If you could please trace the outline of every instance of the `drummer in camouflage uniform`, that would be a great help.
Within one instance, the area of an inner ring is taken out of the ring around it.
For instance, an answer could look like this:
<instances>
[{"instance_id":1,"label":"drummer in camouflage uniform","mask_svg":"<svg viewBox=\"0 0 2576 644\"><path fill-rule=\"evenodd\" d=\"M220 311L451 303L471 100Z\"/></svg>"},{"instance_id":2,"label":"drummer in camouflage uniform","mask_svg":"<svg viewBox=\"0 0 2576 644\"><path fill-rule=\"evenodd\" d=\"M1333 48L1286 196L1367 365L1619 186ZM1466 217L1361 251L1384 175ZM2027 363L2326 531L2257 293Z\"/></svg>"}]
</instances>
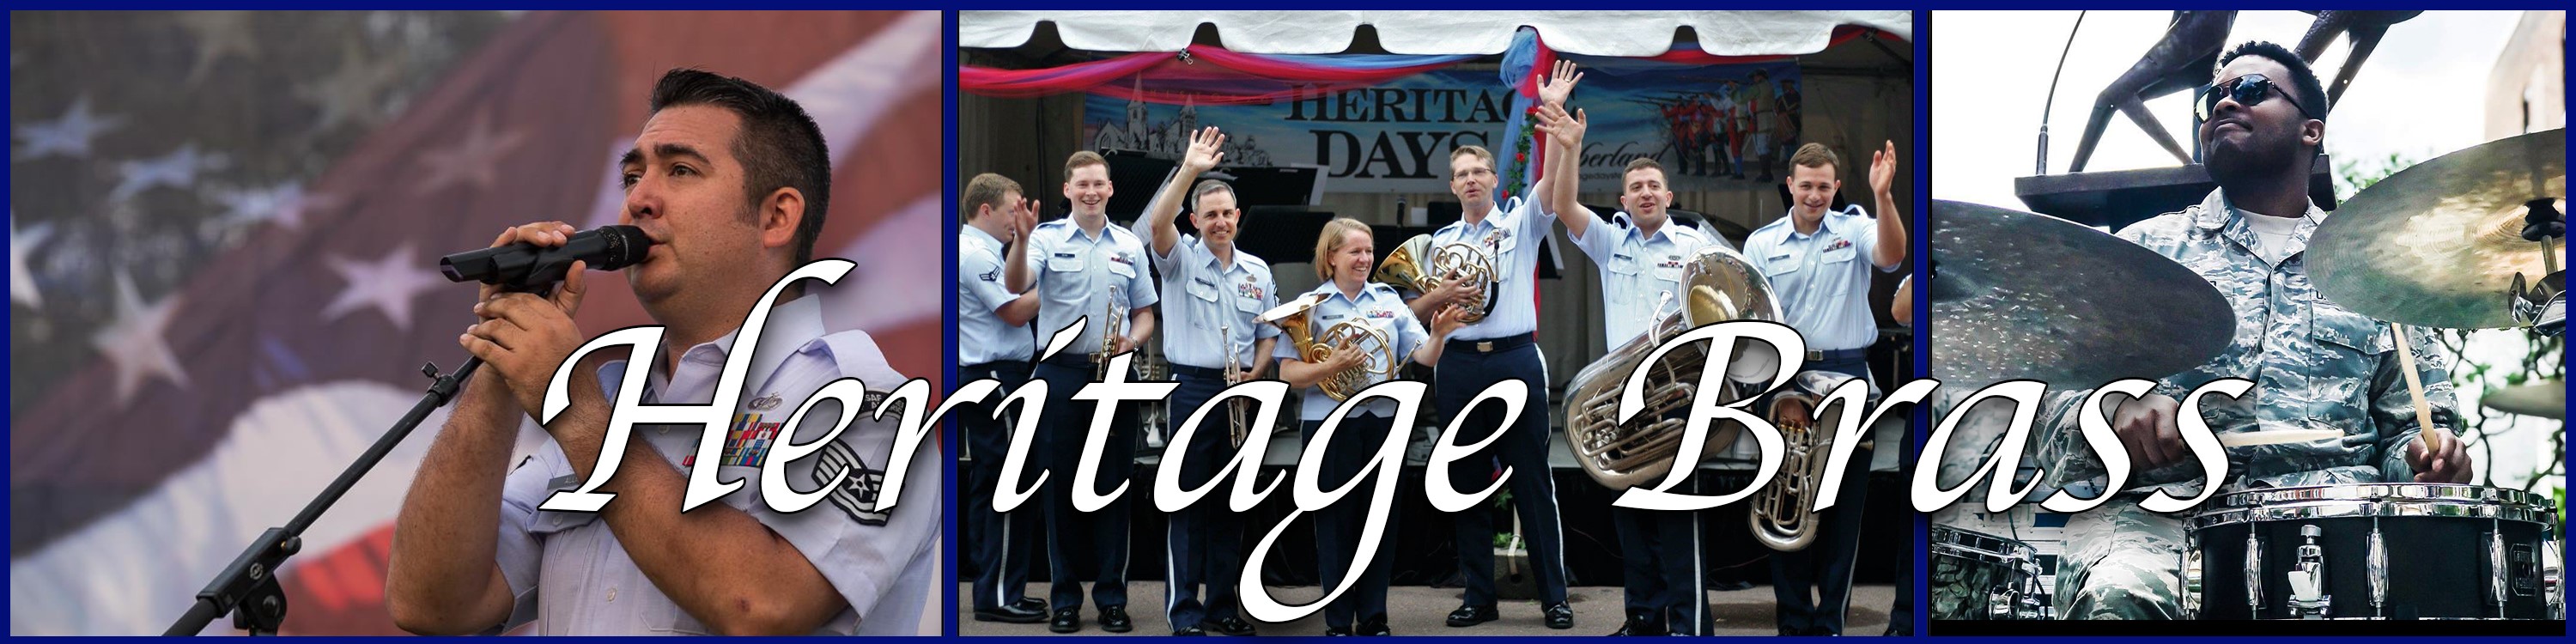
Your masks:
<instances>
[{"instance_id":1,"label":"drummer in camouflage uniform","mask_svg":"<svg viewBox=\"0 0 2576 644\"><path fill-rule=\"evenodd\" d=\"M2120 402L2109 416L2136 473L2116 498L2091 511L2072 514L2062 533L2066 546L2056 577L2057 614L2066 619L2179 619L2185 515L2150 513L2137 503L2156 490L2187 499L2200 493L2204 474L2176 430L2177 399L2199 386L2221 378L2245 378L2255 384L2243 397L2205 396L2200 412L2215 433L2327 429L2343 433L2342 439L2227 449L2230 476L2221 493L2255 488L2378 482L2467 482L2471 461L2449 429L2457 424L2453 389L2430 332L2410 328L2404 340L2411 343L2439 449L2427 453L2390 325L2339 307L2316 293L2302 252L2325 214L2304 196L2311 165L2322 145L2326 102L2318 80L2301 59L2274 43L2240 45L2221 60L2217 83L2199 99L2206 121L2198 130L2210 175L2221 186L2197 205L2131 225L2117 235L2170 258L2210 281L2233 308L2237 321L2231 345L2203 365L2163 378L2146 398L2106 397ZM2047 428L2032 441L2045 488L2099 487L2106 472L2073 422L2082 393L2050 395L2041 411Z\"/></svg>"}]
</instances>

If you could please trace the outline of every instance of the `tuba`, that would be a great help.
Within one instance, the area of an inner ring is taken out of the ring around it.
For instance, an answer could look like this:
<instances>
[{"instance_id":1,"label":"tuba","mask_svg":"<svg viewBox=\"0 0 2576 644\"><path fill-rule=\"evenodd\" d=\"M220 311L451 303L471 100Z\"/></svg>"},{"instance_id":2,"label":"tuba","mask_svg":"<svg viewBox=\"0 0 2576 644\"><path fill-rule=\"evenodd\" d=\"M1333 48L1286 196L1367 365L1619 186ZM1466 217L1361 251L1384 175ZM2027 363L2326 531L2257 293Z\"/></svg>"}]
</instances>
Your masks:
<instances>
[{"instance_id":1,"label":"tuba","mask_svg":"<svg viewBox=\"0 0 2576 644\"><path fill-rule=\"evenodd\" d=\"M1699 249L1684 267L1677 309L1665 314L1663 302L1655 309L1658 316L1645 333L1623 344L1579 372L1568 385L1567 438L1578 464L1598 482L1617 491L1659 480L1674 468L1688 420L1678 415L1696 399L1700 376L1711 353L1707 341L1675 349L1655 365L1642 365L1643 359L1668 339L1703 325L1740 320L1783 321L1778 302L1763 274L1737 252L1713 244ZM1616 423L1621 389L1629 375L1642 366L1654 370L1646 377L1645 407L1626 424ZM1722 400L1731 403L1759 392L1750 390L1769 378L1738 378L1731 368L1728 380L1719 383ZM1703 458L1729 447L1742 429L1730 424L1711 428L1702 449ZM1768 347L1761 342L1745 341L1746 346ZM1664 303L1677 299L1668 291ZM1740 350L1736 364L1745 364Z\"/></svg>"},{"instance_id":2,"label":"tuba","mask_svg":"<svg viewBox=\"0 0 2576 644\"><path fill-rule=\"evenodd\" d=\"M1808 371L1797 374L1773 399L1767 418L1781 431L1785 446L1781 468L1769 483L1751 498L1750 524L1757 540L1776 551L1788 552L1801 550L1814 542L1818 520L1811 508L1822 483L1833 452L1834 431L1842 414L1858 412L1840 404L1819 415L1816 409L1827 393L1854 377L1830 371ZM1805 423L1784 423L1787 410L1804 409L1809 420ZM1876 400L1878 392L1872 384L1867 400Z\"/></svg>"},{"instance_id":3,"label":"tuba","mask_svg":"<svg viewBox=\"0 0 2576 644\"><path fill-rule=\"evenodd\" d=\"M1365 357L1362 365L1333 374L1317 385L1325 394L1338 401L1347 399L1374 382L1392 378L1397 367L1391 338L1387 332L1357 321L1348 321L1336 324L1319 336L1313 334L1309 311L1327 298L1325 294L1311 293L1262 313L1256 321L1278 326L1304 362L1317 363L1328 361L1343 342L1348 339Z\"/></svg>"},{"instance_id":4,"label":"tuba","mask_svg":"<svg viewBox=\"0 0 2576 644\"><path fill-rule=\"evenodd\" d=\"M1466 313L1460 317L1463 323L1474 324L1486 318L1499 298L1500 285L1494 281L1494 260L1489 254L1470 244L1452 243L1435 247L1430 234L1419 234L1396 246L1373 274L1372 279L1401 289L1424 293L1441 288L1451 276L1475 286L1469 302L1459 303Z\"/></svg>"}]
</instances>

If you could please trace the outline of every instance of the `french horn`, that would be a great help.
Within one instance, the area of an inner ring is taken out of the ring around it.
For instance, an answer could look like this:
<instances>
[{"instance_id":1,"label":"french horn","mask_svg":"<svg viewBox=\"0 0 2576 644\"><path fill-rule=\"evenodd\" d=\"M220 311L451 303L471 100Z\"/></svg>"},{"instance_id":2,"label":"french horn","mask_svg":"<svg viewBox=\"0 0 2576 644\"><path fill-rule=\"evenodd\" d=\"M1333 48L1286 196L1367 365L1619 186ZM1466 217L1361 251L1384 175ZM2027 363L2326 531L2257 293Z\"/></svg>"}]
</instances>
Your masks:
<instances>
[{"instance_id":1,"label":"french horn","mask_svg":"<svg viewBox=\"0 0 2576 644\"><path fill-rule=\"evenodd\" d=\"M1338 323L1326 329L1320 337L1313 334L1310 310L1327 298L1324 294L1310 293L1265 312L1256 318L1257 322L1279 326L1285 337L1298 352L1301 361L1313 364L1329 361L1346 340L1364 355L1361 365L1332 374L1317 385L1325 394L1335 400L1345 400L1373 383L1393 378L1397 365L1394 355L1392 339L1386 331L1355 320Z\"/></svg>"},{"instance_id":2,"label":"french horn","mask_svg":"<svg viewBox=\"0 0 2576 644\"><path fill-rule=\"evenodd\" d=\"M1675 467L1687 422L1684 412L1697 396L1700 375L1711 351L1706 341L1673 350L1655 365L1641 365L1645 358L1668 339L1703 325L1740 320L1783 321L1780 305L1765 276L1738 252L1714 244L1700 249L1684 265L1678 298L1668 292L1666 302L1679 301L1669 314L1659 302L1656 320L1642 333L1581 370L1569 384L1566 428L1569 442L1578 464L1596 481L1616 491L1657 481ZM1653 370L1645 381L1644 409L1626 424L1616 423L1621 388L1630 374L1642 366ZM1730 403L1756 393L1753 388L1768 380L1769 372L1737 378L1731 369L1729 379L1719 383L1722 401ZM1735 441L1742 428L1731 424L1711 428L1701 451L1703 457L1722 451ZM1744 351L1737 351L1737 365L1748 364ZM1757 341L1743 341L1746 347L1769 347Z\"/></svg>"},{"instance_id":3,"label":"french horn","mask_svg":"<svg viewBox=\"0 0 2576 644\"><path fill-rule=\"evenodd\" d=\"M1454 278L1473 285L1470 301L1457 303L1464 312L1460 319L1465 324L1475 324L1488 316L1499 297L1500 285L1494 280L1495 272L1494 259L1485 251L1467 243L1436 244L1430 234L1419 234L1398 245L1372 274L1372 280L1418 293L1428 293L1438 289Z\"/></svg>"}]
</instances>

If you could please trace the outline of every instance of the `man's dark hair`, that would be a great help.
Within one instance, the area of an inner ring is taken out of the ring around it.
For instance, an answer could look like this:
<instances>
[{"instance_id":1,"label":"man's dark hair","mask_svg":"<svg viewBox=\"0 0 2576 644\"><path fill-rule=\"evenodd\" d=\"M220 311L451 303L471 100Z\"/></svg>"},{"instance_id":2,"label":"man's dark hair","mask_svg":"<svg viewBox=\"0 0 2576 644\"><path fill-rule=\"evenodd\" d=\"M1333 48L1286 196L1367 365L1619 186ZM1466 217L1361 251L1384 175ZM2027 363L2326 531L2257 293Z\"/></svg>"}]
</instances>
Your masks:
<instances>
[{"instance_id":1,"label":"man's dark hair","mask_svg":"<svg viewBox=\"0 0 2576 644\"><path fill-rule=\"evenodd\" d=\"M2295 102L2302 107L2301 111L2307 118L2324 121L2330 107L2327 103L2326 93L2319 80L2305 60L2278 44L2266 41L2250 41L2239 45L2222 57L2213 71L2213 82L2218 80L2215 74L2240 57L2251 55L2270 59L2286 68L2291 76L2288 81L2297 94Z\"/></svg>"},{"instance_id":2,"label":"man's dark hair","mask_svg":"<svg viewBox=\"0 0 2576 644\"><path fill-rule=\"evenodd\" d=\"M748 201L755 209L764 197L780 188L793 188L800 192L806 207L795 235L795 265L807 264L828 212L831 169L826 144L815 122L794 100L750 81L694 69L681 68L668 71L657 83L650 97L650 111L689 105L711 105L736 113L743 123L730 151L746 169L745 185Z\"/></svg>"}]
</instances>

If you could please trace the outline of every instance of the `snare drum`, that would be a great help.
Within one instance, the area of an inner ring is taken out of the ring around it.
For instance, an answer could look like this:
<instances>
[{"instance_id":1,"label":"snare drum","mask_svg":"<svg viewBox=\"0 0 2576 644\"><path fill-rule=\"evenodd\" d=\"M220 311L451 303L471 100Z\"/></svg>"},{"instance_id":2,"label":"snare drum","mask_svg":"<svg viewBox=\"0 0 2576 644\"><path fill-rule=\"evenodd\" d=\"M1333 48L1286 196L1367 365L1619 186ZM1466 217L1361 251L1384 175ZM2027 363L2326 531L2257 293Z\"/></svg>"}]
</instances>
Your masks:
<instances>
[{"instance_id":1,"label":"snare drum","mask_svg":"<svg viewBox=\"0 0 2576 644\"><path fill-rule=\"evenodd\" d=\"M2212 619L2555 619L2563 606L2556 555L2563 546L2554 502L2521 491L2473 485L2395 483L2273 488L2220 495L2187 523L2181 606L2185 617Z\"/></svg>"},{"instance_id":2,"label":"snare drum","mask_svg":"<svg viewBox=\"0 0 2576 644\"><path fill-rule=\"evenodd\" d=\"M2031 620L2046 618L2046 596L2039 591L2037 553L2033 546L2017 540L1935 524L1931 533L1930 620Z\"/></svg>"}]
</instances>

